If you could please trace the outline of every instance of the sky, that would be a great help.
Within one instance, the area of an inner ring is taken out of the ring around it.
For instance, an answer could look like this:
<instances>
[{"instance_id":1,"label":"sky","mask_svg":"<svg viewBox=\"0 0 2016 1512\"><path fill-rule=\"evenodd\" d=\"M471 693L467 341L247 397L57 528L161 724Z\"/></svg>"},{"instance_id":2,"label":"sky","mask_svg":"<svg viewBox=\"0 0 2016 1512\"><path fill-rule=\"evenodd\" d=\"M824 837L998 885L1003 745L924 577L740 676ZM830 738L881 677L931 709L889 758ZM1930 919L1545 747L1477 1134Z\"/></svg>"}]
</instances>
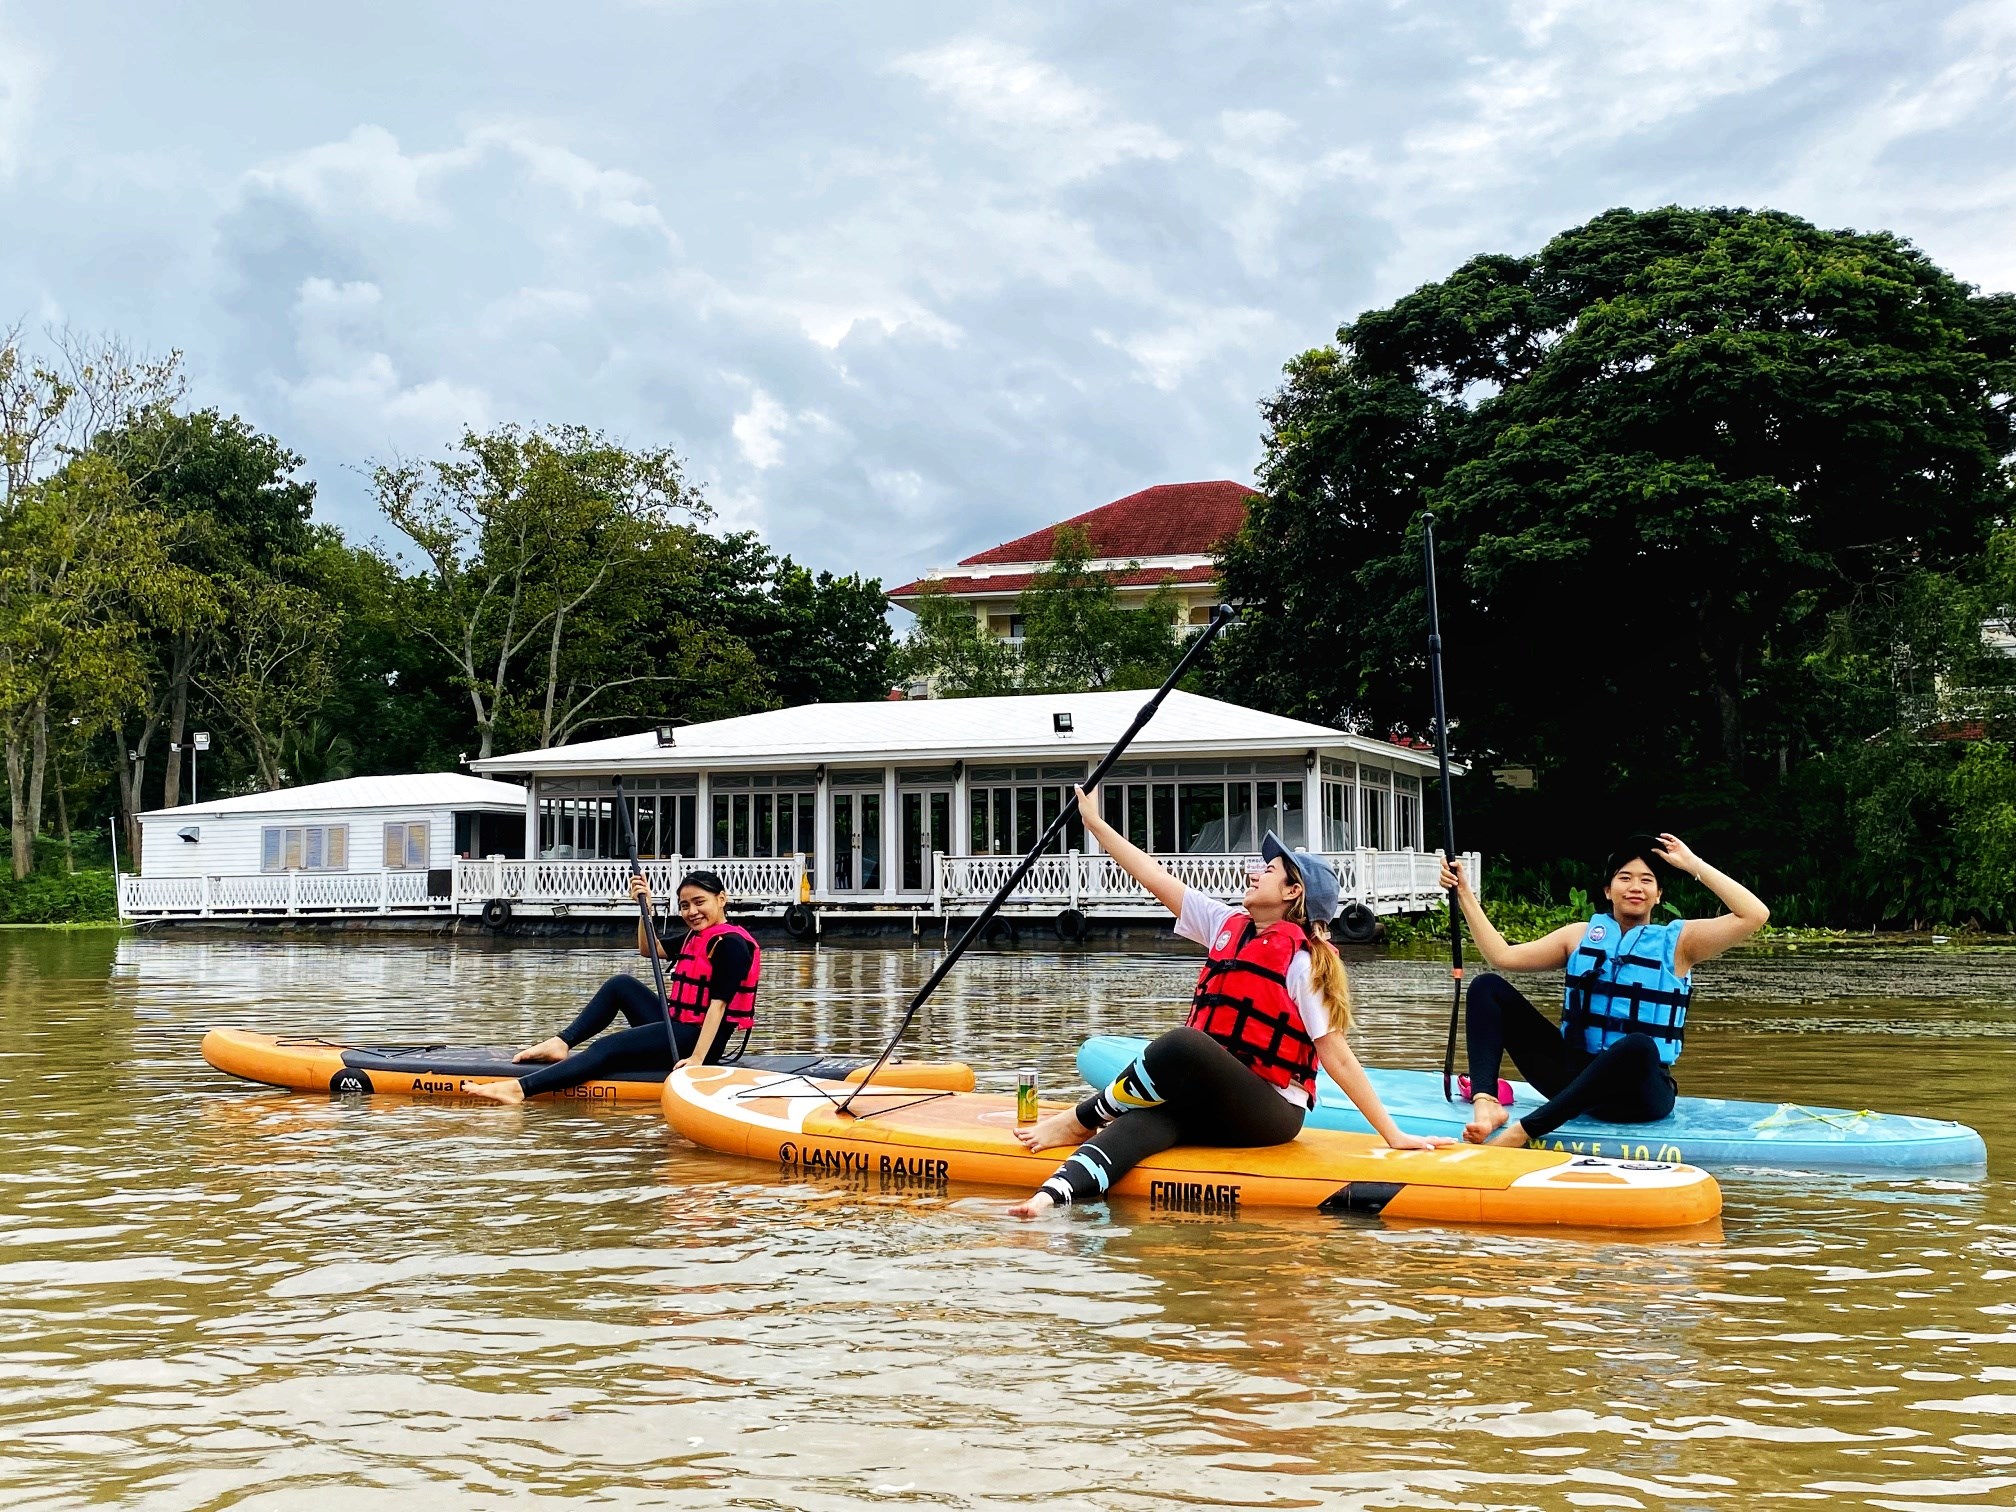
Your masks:
<instances>
[{"instance_id":1,"label":"sky","mask_svg":"<svg viewBox=\"0 0 2016 1512\"><path fill-rule=\"evenodd\" d=\"M387 539L365 479L373 462L440 457L466 427L573 422L679 452L725 526L752 529L805 564L894 582L1154 483L1251 476L1261 454L1259 406L1291 357L1478 252L1527 252L1605 208L1675 203L1769 206L1830 226L1894 230L1982 289L2016 289L2016 1L1566 0L998 5L581 0L178 6L0 0L0 322L117 332L140 349L184 351L194 400L239 413L305 457L322 516L356 539Z\"/></svg>"}]
</instances>

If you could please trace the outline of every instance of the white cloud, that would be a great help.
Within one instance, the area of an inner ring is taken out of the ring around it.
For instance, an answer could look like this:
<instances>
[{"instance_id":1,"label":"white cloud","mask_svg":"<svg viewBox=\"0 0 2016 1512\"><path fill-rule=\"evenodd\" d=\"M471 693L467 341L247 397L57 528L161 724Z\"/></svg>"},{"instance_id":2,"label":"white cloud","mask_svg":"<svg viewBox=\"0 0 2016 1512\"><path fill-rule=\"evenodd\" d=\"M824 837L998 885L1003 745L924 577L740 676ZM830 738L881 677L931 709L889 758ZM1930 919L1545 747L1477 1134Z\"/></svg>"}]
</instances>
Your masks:
<instances>
[{"instance_id":1,"label":"white cloud","mask_svg":"<svg viewBox=\"0 0 2016 1512\"><path fill-rule=\"evenodd\" d=\"M915 78L973 120L1025 146L1040 147L1045 174L1067 179L1089 174L1128 158L1167 159L1180 156L1182 146L1154 125L1120 118L1098 94L1080 85L1055 66L1032 57L1026 50L984 37L972 37L901 55L890 63L893 70Z\"/></svg>"},{"instance_id":2,"label":"white cloud","mask_svg":"<svg viewBox=\"0 0 2016 1512\"><path fill-rule=\"evenodd\" d=\"M784 407L758 387L752 393L749 407L736 415L731 424L731 432L745 460L758 471L769 470L783 460L784 452L782 437L791 420Z\"/></svg>"},{"instance_id":3,"label":"white cloud","mask_svg":"<svg viewBox=\"0 0 2016 1512\"><path fill-rule=\"evenodd\" d=\"M561 191L577 209L587 211L616 226L650 229L676 252L680 243L655 205L650 202L650 186L642 176L623 170L603 168L570 149L542 140L528 128L494 123L472 132L468 142L474 148L501 147L524 163L533 182Z\"/></svg>"},{"instance_id":4,"label":"white cloud","mask_svg":"<svg viewBox=\"0 0 2016 1512\"><path fill-rule=\"evenodd\" d=\"M376 125L360 125L339 141L321 144L293 154L267 167L254 169L245 176L248 184L290 197L319 215L330 217L361 214L411 221L439 220L445 211L436 198L442 177L469 166L476 157L467 146L438 153L407 155L391 133Z\"/></svg>"},{"instance_id":5,"label":"white cloud","mask_svg":"<svg viewBox=\"0 0 2016 1512\"><path fill-rule=\"evenodd\" d=\"M452 40L373 15L336 22L359 59L330 95L290 97L303 30L234 30L204 13L108 33L75 6L37 11L34 43L53 65L125 80L59 121L33 101L34 156L21 159L23 54L0 44L0 89L1 223L35 225L35 237L0 237L0 290L155 348L183 346L204 386L308 456L326 509L352 530L375 526L354 465L389 452L437 456L464 424L581 420L638 443L673 445L733 526L750 526L817 566L904 575L1159 480L1247 474L1258 452L1254 406L1279 380L1280 364L1357 313L1486 250L1522 251L1614 204L1771 204L1825 223L1891 227L1970 279L2016 284L2016 112L2012 0L1619 6L1608 0L1483 0L1462 10L1384 2L1007 10L988 22L1015 32L928 32L887 0L793 11L788 25L759 26L714 5L599 10L520 87L523 39L550 23L528 0L495 0L496 25ZM224 77L192 118L183 96Z\"/></svg>"},{"instance_id":6,"label":"white cloud","mask_svg":"<svg viewBox=\"0 0 2016 1512\"><path fill-rule=\"evenodd\" d=\"M1127 354L1139 366L1153 387L1165 393L1178 392L1208 362L1234 350L1258 348L1265 337L1273 336L1277 345L1282 337L1276 317L1263 309L1196 307L1176 312L1181 317L1169 323L1118 337L1102 331L1099 338Z\"/></svg>"},{"instance_id":7,"label":"white cloud","mask_svg":"<svg viewBox=\"0 0 2016 1512\"><path fill-rule=\"evenodd\" d=\"M300 418L348 437L364 452L430 450L468 426L483 428L492 423L493 406L482 388L443 376L406 383L393 357L383 348L384 292L368 281L338 282L317 277L303 281L294 306L295 350L303 373L299 378L275 380L274 387Z\"/></svg>"}]
</instances>

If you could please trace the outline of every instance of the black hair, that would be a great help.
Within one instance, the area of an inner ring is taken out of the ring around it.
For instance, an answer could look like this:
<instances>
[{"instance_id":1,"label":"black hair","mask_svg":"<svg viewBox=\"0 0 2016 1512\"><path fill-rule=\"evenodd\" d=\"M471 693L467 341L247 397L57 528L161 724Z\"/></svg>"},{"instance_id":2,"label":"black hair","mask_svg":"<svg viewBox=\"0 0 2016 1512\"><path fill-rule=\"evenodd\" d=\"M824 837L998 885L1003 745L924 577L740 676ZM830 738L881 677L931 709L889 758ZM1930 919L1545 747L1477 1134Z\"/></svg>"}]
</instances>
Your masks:
<instances>
[{"instance_id":1,"label":"black hair","mask_svg":"<svg viewBox=\"0 0 2016 1512\"><path fill-rule=\"evenodd\" d=\"M695 870L683 875L674 891L675 901L678 893L688 886L696 887L710 894L724 897L727 892L725 881L716 873L706 870Z\"/></svg>"},{"instance_id":2,"label":"black hair","mask_svg":"<svg viewBox=\"0 0 2016 1512\"><path fill-rule=\"evenodd\" d=\"M1658 838L1649 834L1637 834L1628 837L1614 848L1607 857L1598 886L1598 896L1602 895L1620 870L1631 860L1643 860L1652 871L1662 895L1668 890L1675 875L1674 870L1660 852Z\"/></svg>"}]
</instances>

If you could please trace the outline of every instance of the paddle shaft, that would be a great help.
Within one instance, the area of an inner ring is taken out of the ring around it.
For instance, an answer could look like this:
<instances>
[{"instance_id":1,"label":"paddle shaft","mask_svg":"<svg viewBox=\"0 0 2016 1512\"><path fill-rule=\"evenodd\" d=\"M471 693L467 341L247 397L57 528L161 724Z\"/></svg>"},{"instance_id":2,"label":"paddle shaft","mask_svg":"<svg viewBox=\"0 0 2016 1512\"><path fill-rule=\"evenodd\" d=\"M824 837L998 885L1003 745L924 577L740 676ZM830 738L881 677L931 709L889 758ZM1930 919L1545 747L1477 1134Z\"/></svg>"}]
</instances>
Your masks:
<instances>
[{"instance_id":1,"label":"paddle shaft","mask_svg":"<svg viewBox=\"0 0 2016 1512\"><path fill-rule=\"evenodd\" d=\"M650 954L656 988L660 1002L665 1004L668 1040L673 1059L677 1060L677 1044L667 992L661 942L653 921L648 900L640 897L637 901L639 906L641 926ZM636 840L620 775L614 779L619 835L627 857L630 876L634 878L642 875Z\"/></svg>"},{"instance_id":2,"label":"paddle shaft","mask_svg":"<svg viewBox=\"0 0 2016 1512\"><path fill-rule=\"evenodd\" d=\"M995 915L1045 851L1061 835L1074 809L1074 800L1067 798L1052 822L961 935L915 995L893 1035L872 1068L838 1108L845 1113L860 1090L867 1087L892 1054L920 1008ZM1237 612L1229 605L1219 605L1204 630L1195 637L1165 681L1137 713L1130 725L1086 779L1084 789L1092 793L1208 644Z\"/></svg>"},{"instance_id":3,"label":"paddle shaft","mask_svg":"<svg viewBox=\"0 0 2016 1512\"><path fill-rule=\"evenodd\" d=\"M1424 559L1429 630L1428 641L1434 725L1441 797L1443 851L1452 863L1456 858L1453 822L1453 797L1450 769L1437 586L1433 513L1423 512ZM1463 960L1461 914L1457 889L1451 888L1448 895L1452 986L1452 1007L1445 1046L1443 1090L1445 1101L1451 1101L1456 1041L1462 1005Z\"/></svg>"}]
</instances>

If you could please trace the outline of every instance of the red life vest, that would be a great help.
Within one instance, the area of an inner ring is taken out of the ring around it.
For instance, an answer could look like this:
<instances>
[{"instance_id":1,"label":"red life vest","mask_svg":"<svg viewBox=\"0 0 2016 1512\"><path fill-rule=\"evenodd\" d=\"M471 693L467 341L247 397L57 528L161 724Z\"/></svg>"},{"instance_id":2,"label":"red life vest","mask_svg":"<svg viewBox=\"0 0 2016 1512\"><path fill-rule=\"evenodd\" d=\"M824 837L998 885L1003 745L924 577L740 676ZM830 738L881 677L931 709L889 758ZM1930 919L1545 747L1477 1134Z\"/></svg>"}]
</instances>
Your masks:
<instances>
[{"instance_id":1,"label":"red life vest","mask_svg":"<svg viewBox=\"0 0 2016 1512\"><path fill-rule=\"evenodd\" d=\"M687 934L667 975L667 1007L675 1023L697 1026L703 1023L713 996L713 969L709 957L711 944L722 936L732 934L747 942L752 953L747 976L727 1001L723 1028L736 1031L748 1029L753 1024L754 1001L761 974L761 953L753 936L738 924L724 922Z\"/></svg>"},{"instance_id":2,"label":"red life vest","mask_svg":"<svg viewBox=\"0 0 2016 1512\"><path fill-rule=\"evenodd\" d=\"M1318 1057L1299 1010L1287 989L1287 974L1298 952L1309 946L1302 927L1284 919L1262 930L1249 915L1239 912L1222 925L1199 976L1187 1025L1211 1036L1262 1079L1282 1088L1298 1087L1312 1107Z\"/></svg>"}]
</instances>

